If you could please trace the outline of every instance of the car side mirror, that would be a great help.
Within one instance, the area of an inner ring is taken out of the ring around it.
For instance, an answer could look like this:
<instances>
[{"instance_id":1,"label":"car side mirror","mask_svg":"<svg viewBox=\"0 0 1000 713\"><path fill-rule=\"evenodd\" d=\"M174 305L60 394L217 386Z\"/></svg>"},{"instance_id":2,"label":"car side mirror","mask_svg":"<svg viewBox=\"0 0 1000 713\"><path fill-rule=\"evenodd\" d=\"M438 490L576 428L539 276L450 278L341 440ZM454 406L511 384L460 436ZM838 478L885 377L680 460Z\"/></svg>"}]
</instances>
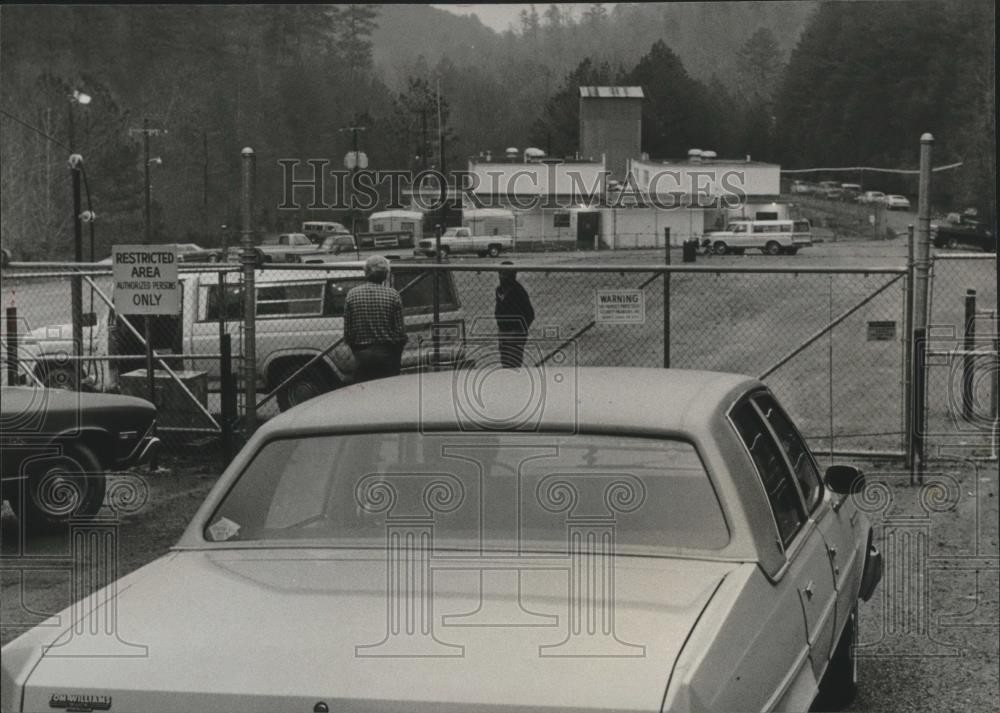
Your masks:
<instances>
[{"instance_id":1,"label":"car side mirror","mask_svg":"<svg viewBox=\"0 0 1000 713\"><path fill-rule=\"evenodd\" d=\"M828 489L837 494L844 495L848 495L859 490L864 487L865 481L865 476L857 467L848 465L832 465L826 470L824 481Z\"/></svg>"},{"instance_id":2,"label":"car side mirror","mask_svg":"<svg viewBox=\"0 0 1000 713\"><path fill-rule=\"evenodd\" d=\"M96 312L87 312L82 314L81 324L85 327L92 327L96 326L98 322Z\"/></svg>"}]
</instances>

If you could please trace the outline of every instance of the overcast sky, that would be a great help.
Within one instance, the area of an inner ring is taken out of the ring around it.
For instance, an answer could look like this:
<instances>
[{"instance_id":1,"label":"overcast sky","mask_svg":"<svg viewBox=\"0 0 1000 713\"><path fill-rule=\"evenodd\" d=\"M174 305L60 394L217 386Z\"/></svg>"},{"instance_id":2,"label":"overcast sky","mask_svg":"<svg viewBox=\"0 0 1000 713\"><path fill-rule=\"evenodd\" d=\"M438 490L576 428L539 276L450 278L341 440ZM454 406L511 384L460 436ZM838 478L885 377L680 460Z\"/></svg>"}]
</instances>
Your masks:
<instances>
[{"instance_id":1,"label":"overcast sky","mask_svg":"<svg viewBox=\"0 0 1000 713\"><path fill-rule=\"evenodd\" d=\"M518 16L521 10L529 8L529 4L441 4L433 6L458 14L469 15L475 13L484 24L498 31L504 31L512 24L516 30L519 26ZM579 17L581 10L587 3L559 3L573 8L574 17ZM547 6L546 3L536 3L536 10L541 16ZM617 3L604 3L605 7L610 11Z\"/></svg>"}]
</instances>

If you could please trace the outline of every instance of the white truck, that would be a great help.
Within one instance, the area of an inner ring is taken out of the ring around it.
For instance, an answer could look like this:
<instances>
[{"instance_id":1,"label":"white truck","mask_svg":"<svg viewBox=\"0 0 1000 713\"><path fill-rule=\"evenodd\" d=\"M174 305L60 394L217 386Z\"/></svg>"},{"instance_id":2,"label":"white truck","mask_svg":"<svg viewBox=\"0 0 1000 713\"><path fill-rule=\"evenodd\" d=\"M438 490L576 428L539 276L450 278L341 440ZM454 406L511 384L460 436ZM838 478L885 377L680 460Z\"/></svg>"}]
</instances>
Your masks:
<instances>
[{"instance_id":1,"label":"white truck","mask_svg":"<svg viewBox=\"0 0 1000 713\"><path fill-rule=\"evenodd\" d=\"M451 254L475 254L481 257L497 257L504 251L509 251L513 249L513 238L509 235L473 235L471 227L452 227L446 229L440 240L442 257ZM426 238L419 240L413 254L419 256L434 256L436 252L436 238Z\"/></svg>"},{"instance_id":2,"label":"white truck","mask_svg":"<svg viewBox=\"0 0 1000 713\"><path fill-rule=\"evenodd\" d=\"M330 268L289 272L262 270L256 272L256 367L258 388L270 392L343 335L343 305L348 291L364 282L363 262L354 260ZM243 355L243 288L235 275L222 289L217 271L183 272L179 278L182 293L181 314L150 317L154 349L174 368L207 372L209 389L215 391L219 382L220 320L232 339L234 357ZM450 274L441 275L438 349L435 357L431 328L433 317L433 280L416 262L395 261L390 274L392 286L401 292L408 342L402 356L403 371L413 371L434 363L451 367L463 362L465 349L465 315L454 279ZM138 335L142 334L142 318L121 318L109 306L113 295L102 292L86 321L83 333L84 355L100 357L83 363L84 389L99 391L116 391L119 373L144 367L144 345ZM34 376L46 386L76 390L75 371L64 356L72 351L72 328L69 323L36 328L20 343L23 359L32 363ZM350 348L342 343L295 378L276 395L279 408L284 410L323 392L353 382L355 363ZM99 358L109 354L132 357L123 363Z\"/></svg>"},{"instance_id":3,"label":"white truck","mask_svg":"<svg viewBox=\"0 0 1000 713\"><path fill-rule=\"evenodd\" d=\"M812 246L811 226L808 220L798 219L794 220L746 220L732 221L725 230L708 233L705 238L715 254L722 255L729 253L742 254L748 249L758 249L765 254L774 255L784 254L795 255L801 247Z\"/></svg>"}]
</instances>

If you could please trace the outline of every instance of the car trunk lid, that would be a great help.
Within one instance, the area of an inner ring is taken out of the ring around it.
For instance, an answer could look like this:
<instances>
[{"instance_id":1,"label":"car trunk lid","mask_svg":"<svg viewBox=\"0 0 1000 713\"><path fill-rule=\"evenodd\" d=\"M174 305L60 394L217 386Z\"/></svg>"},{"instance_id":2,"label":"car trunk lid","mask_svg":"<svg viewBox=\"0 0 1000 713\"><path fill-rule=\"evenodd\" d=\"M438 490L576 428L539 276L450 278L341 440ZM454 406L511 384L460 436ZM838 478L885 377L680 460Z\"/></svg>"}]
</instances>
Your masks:
<instances>
[{"instance_id":1,"label":"car trunk lid","mask_svg":"<svg viewBox=\"0 0 1000 713\"><path fill-rule=\"evenodd\" d=\"M447 554L405 556L390 566L378 552L289 549L263 550L189 551L157 563L117 598L115 609L98 609L48 651L29 678L25 698L26 710L42 709L61 697L90 697L110 703L110 710L294 710L311 711L321 700L332 710L490 710L508 706L592 710L658 710L674 663L690 631L722 580L736 564L664 558L545 555L472 557Z\"/></svg>"}]
</instances>

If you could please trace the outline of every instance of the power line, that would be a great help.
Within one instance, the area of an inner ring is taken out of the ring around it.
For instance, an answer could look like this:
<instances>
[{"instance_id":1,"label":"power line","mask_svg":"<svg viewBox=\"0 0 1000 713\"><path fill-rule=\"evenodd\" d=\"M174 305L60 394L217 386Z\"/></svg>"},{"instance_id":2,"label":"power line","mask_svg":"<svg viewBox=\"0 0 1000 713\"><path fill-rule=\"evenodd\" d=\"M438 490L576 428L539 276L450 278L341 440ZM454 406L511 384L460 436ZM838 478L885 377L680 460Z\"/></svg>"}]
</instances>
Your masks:
<instances>
[{"instance_id":1,"label":"power line","mask_svg":"<svg viewBox=\"0 0 1000 713\"><path fill-rule=\"evenodd\" d=\"M818 172L846 172L869 171L885 173L908 174L918 174L920 169L893 169L863 166L856 166L853 167L811 168L803 169L781 169L781 174L796 174ZM953 169L962 166L965 162L957 162L952 164L932 168L931 171L938 172Z\"/></svg>"},{"instance_id":2,"label":"power line","mask_svg":"<svg viewBox=\"0 0 1000 713\"><path fill-rule=\"evenodd\" d=\"M0 113L45 138L59 146L67 150L70 150L68 146L40 129L24 121L3 109L0 109Z\"/></svg>"}]
</instances>

